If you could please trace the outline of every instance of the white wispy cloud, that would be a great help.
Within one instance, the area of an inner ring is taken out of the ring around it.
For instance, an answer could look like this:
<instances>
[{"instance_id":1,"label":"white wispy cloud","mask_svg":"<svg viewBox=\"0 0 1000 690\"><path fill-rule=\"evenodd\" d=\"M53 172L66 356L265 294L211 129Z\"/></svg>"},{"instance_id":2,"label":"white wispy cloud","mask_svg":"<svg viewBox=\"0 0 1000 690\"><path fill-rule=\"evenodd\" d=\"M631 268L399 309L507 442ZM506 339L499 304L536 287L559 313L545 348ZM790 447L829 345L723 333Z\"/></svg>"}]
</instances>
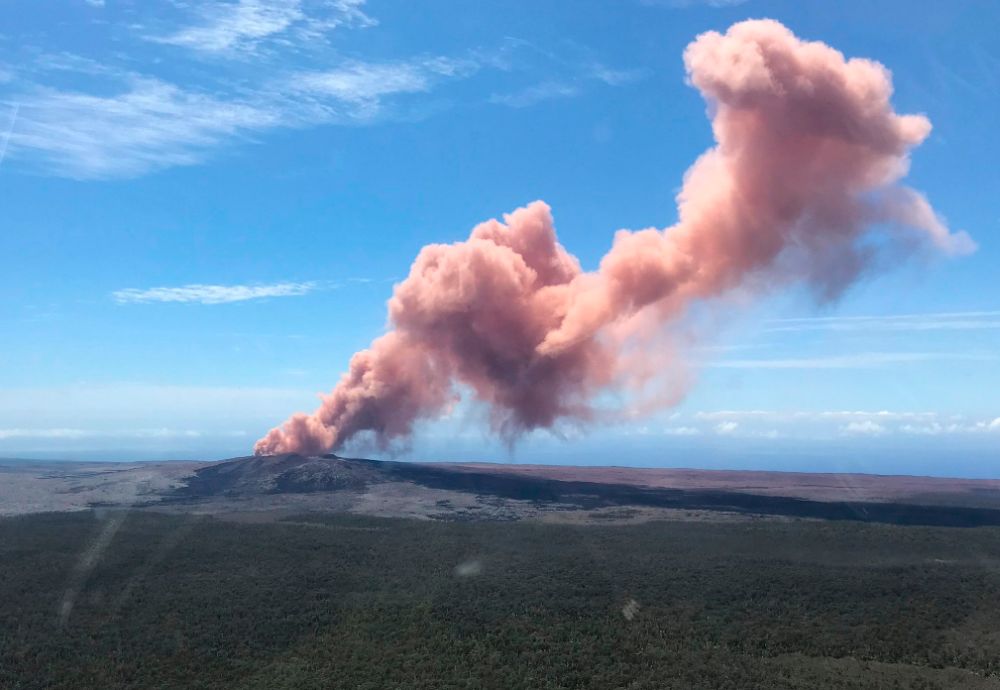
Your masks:
<instances>
[{"instance_id":1,"label":"white wispy cloud","mask_svg":"<svg viewBox=\"0 0 1000 690\"><path fill-rule=\"evenodd\" d=\"M861 410L793 411L783 410L720 410L696 412L693 416L694 421L704 424L691 426L699 431L708 428L718 434L776 438L785 436L805 438L828 437L832 435L855 436L921 435L926 436L959 435L975 435L1000 433L1000 418L976 418L963 415L921 411Z\"/></svg>"},{"instance_id":2,"label":"white wispy cloud","mask_svg":"<svg viewBox=\"0 0 1000 690\"><path fill-rule=\"evenodd\" d=\"M173 166L198 164L222 144L272 129L340 122L364 115L355 108L334 108L337 99L350 100L367 89L367 111L375 109L377 96L405 91L387 83L387 70L369 69L359 60L351 65L355 78L353 93L326 93L324 98L308 97L289 87L298 73L285 74L280 61L262 63L254 78L231 81L223 69L195 85L175 83L137 70L144 68L159 72L159 63L111 56L105 61L61 51L37 52L31 54L30 68L6 102L20 104L20 122L9 138L10 155L26 162L33 169L76 179L101 179L133 176ZM178 6L195 12L195 23L151 40L207 53L236 53L249 58L267 41L279 53L296 53L297 47L340 25L371 26L377 22L362 11L364 0L241 0ZM46 85L49 74L68 71L94 78L76 81L76 87ZM299 60L299 72L307 69Z\"/></svg>"},{"instance_id":3,"label":"white wispy cloud","mask_svg":"<svg viewBox=\"0 0 1000 690\"><path fill-rule=\"evenodd\" d=\"M634 82L642 78L645 73L643 70L628 70L614 69L603 65L597 64L592 69L590 73L591 77L610 86L619 86Z\"/></svg>"},{"instance_id":4,"label":"white wispy cloud","mask_svg":"<svg viewBox=\"0 0 1000 690\"><path fill-rule=\"evenodd\" d=\"M119 46L110 53L72 54L57 46L27 49L17 75L0 65L0 108L20 107L20 115L8 143L7 158L32 171L77 179L102 179L132 177L172 167L204 163L219 147L239 141L255 141L272 130L330 125L352 125L412 117L426 105L427 94L488 69L542 78L542 82L488 98L496 104L521 108L548 99L577 95L589 84L619 86L642 77L642 72L608 67L590 57L570 60L512 39L496 49L472 48L460 56L419 55L391 60L344 56L330 45L326 33L338 27L364 28L378 23L366 13L364 0L211 0L205 3L173 3L184 17L182 25L158 12L138 13ZM511 60L512 50L525 51L525 59ZM81 78L67 80L67 71ZM141 43L138 51L127 40Z\"/></svg>"},{"instance_id":5,"label":"white wispy cloud","mask_svg":"<svg viewBox=\"0 0 1000 690\"><path fill-rule=\"evenodd\" d=\"M640 0L640 4L651 6L663 6L675 8L704 7L719 8L732 7L744 4L750 0Z\"/></svg>"},{"instance_id":6,"label":"white wispy cloud","mask_svg":"<svg viewBox=\"0 0 1000 690\"><path fill-rule=\"evenodd\" d=\"M146 410L151 410L150 416L162 415L169 407L191 413L194 418L207 417L209 410L227 415L226 408L232 409L242 402L270 417L303 398L310 401L315 397L311 387L300 389L267 387L160 384L141 382L93 383L80 382L70 385L47 387L0 387L0 418L17 419L36 416L39 411L47 411L50 418L80 418L89 414L92 419L99 420L138 413L145 417ZM32 426L17 421L14 426L26 428ZM67 427L71 425L60 422L53 426Z\"/></svg>"},{"instance_id":7,"label":"white wispy cloud","mask_svg":"<svg viewBox=\"0 0 1000 690\"><path fill-rule=\"evenodd\" d=\"M0 140L0 164L1 166L5 157L11 134L16 123L20 105L15 103L11 109L9 124Z\"/></svg>"},{"instance_id":8,"label":"white wispy cloud","mask_svg":"<svg viewBox=\"0 0 1000 690\"><path fill-rule=\"evenodd\" d=\"M352 106L346 110L326 111L326 118L334 119L338 113L347 114L354 119L366 119L379 114L384 97L402 94L426 93L442 80L467 77L479 70L479 64L471 59L455 59L443 57L419 57L410 60L387 63L368 63L357 61L349 62L333 70L301 72L292 76L288 81L292 91L315 99L320 111L324 99L331 99L339 104Z\"/></svg>"},{"instance_id":9,"label":"white wispy cloud","mask_svg":"<svg viewBox=\"0 0 1000 690\"><path fill-rule=\"evenodd\" d=\"M949 330L988 330L1000 328L1000 311L987 310L983 311L947 312L917 314L814 317L791 318L770 320L765 323L765 332L791 332L820 330L825 331L926 331Z\"/></svg>"},{"instance_id":10,"label":"white wispy cloud","mask_svg":"<svg viewBox=\"0 0 1000 690\"><path fill-rule=\"evenodd\" d=\"M209 53L240 52L254 52L265 40L274 39L293 31L299 39L317 36L339 26L348 25L359 27L373 26L377 22L362 10L365 0L340 0L306 3L301 0L238 0L234 2L209 2L196 5L198 15L196 23L164 36L152 36L149 40Z\"/></svg>"},{"instance_id":11,"label":"white wispy cloud","mask_svg":"<svg viewBox=\"0 0 1000 690\"><path fill-rule=\"evenodd\" d=\"M468 61L423 57L389 64L354 62L332 71L295 73L254 92L231 96L189 90L155 79L126 74L124 86L114 93L101 95L39 87L19 96L19 120L9 139L12 155L31 159L36 168L77 179L101 179L132 176L173 166L201 164L218 147L236 138L250 139L257 133L278 128L298 128L318 124L369 121L384 111L384 98L407 93L426 92L442 80L467 77L476 67Z\"/></svg>"},{"instance_id":12,"label":"white wispy cloud","mask_svg":"<svg viewBox=\"0 0 1000 690\"><path fill-rule=\"evenodd\" d=\"M784 423L791 423L805 421L840 421L844 420L859 421L916 421L937 419L939 415L935 412L878 410L874 411L850 410L815 411L746 410L720 410L718 411L701 411L694 414L696 419L710 421L726 420L741 421L751 420Z\"/></svg>"},{"instance_id":13,"label":"white wispy cloud","mask_svg":"<svg viewBox=\"0 0 1000 690\"><path fill-rule=\"evenodd\" d=\"M427 93L445 81L468 78L480 68L473 58L422 57L380 64L353 60L329 71L298 70L267 82L259 87L230 94L184 89L169 82L130 73L113 73L105 75L117 84L111 92L100 95L38 86L17 97L20 118L9 139L12 154L31 161L36 168L75 179L102 179L133 176L170 167L202 163L220 146L235 139L251 140L255 135L272 129L369 122L386 113L386 99L404 94Z\"/></svg>"},{"instance_id":14,"label":"white wispy cloud","mask_svg":"<svg viewBox=\"0 0 1000 690\"><path fill-rule=\"evenodd\" d=\"M545 101L575 96L580 93L580 89L573 85L557 81L545 81L511 93L493 93L488 100L492 103L516 108L524 108Z\"/></svg>"},{"instance_id":15,"label":"white wispy cloud","mask_svg":"<svg viewBox=\"0 0 1000 690\"><path fill-rule=\"evenodd\" d=\"M599 82L607 86L618 87L639 80L645 75L642 70L632 70L614 69L600 63L596 63L568 77L557 79L548 79L511 92L493 93L489 98L490 103L516 108L529 107L545 101L575 97L583 93L586 89L587 83Z\"/></svg>"},{"instance_id":16,"label":"white wispy cloud","mask_svg":"<svg viewBox=\"0 0 1000 690\"><path fill-rule=\"evenodd\" d=\"M10 138L11 155L35 155L38 166L73 178L102 178L133 175L164 167L201 162L208 151L226 139L280 124L281 112L265 105L220 99L213 95L185 90L165 82L145 77L132 79L125 90L115 94L99 96L87 93L38 88L20 98L20 118Z\"/></svg>"},{"instance_id":17,"label":"white wispy cloud","mask_svg":"<svg viewBox=\"0 0 1000 690\"><path fill-rule=\"evenodd\" d=\"M351 102L369 101L388 94L426 91L429 87L428 73L418 65L405 63L393 64L375 64L353 63L331 71L301 74L296 76L293 83L296 89L312 93L329 95L339 100Z\"/></svg>"},{"instance_id":18,"label":"white wispy cloud","mask_svg":"<svg viewBox=\"0 0 1000 690\"><path fill-rule=\"evenodd\" d=\"M690 426L675 426L671 427L666 427L663 431L664 434L670 436L694 436L699 435L702 433L700 429Z\"/></svg>"},{"instance_id":19,"label":"white wispy cloud","mask_svg":"<svg viewBox=\"0 0 1000 690\"><path fill-rule=\"evenodd\" d=\"M0 439L40 438L53 439L74 439L84 437L86 433L84 430L68 428L28 429L11 428L9 429L0 429Z\"/></svg>"},{"instance_id":20,"label":"white wispy cloud","mask_svg":"<svg viewBox=\"0 0 1000 690\"><path fill-rule=\"evenodd\" d=\"M859 435L876 436L885 434L886 430L884 426L872 420L864 420L860 421L854 421L844 425L841 429L841 433L845 435Z\"/></svg>"},{"instance_id":21,"label":"white wispy cloud","mask_svg":"<svg viewBox=\"0 0 1000 690\"><path fill-rule=\"evenodd\" d=\"M119 303L144 303L157 302L180 303L219 304L266 298L299 296L305 295L317 289L318 284L314 282L284 282L266 285L226 285L192 284L174 287L130 288L119 290L112 293L112 297Z\"/></svg>"},{"instance_id":22,"label":"white wispy cloud","mask_svg":"<svg viewBox=\"0 0 1000 690\"><path fill-rule=\"evenodd\" d=\"M730 437L774 439L779 439L782 435L777 429L762 429L746 427L739 422L730 420L731 421L722 421L715 425L712 430L716 435ZM702 433L698 428L692 428L695 433Z\"/></svg>"},{"instance_id":23,"label":"white wispy cloud","mask_svg":"<svg viewBox=\"0 0 1000 690\"><path fill-rule=\"evenodd\" d=\"M717 361L708 366L715 368L751 369L860 369L930 361L988 361L996 359L996 355L985 353L902 352L869 352L855 354L814 357L785 358L737 359Z\"/></svg>"},{"instance_id":24,"label":"white wispy cloud","mask_svg":"<svg viewBox=\"0 0 1000 690\"><path fill-rule=\"evenodd\" d=\"M946 434L968 434L1000 432L1000 419L971 421L959 418L948 421L934 421L923 424L906 424L898 427L898 431L908 434L936 436Z\"/></svg>"},{"instance_id":25,"label":"white wispy cloud","mask_svg":"<svg viewBox=\"0 0 1000 690\"><path fill-rule=\"evenodd\" d=\"M126 73L110 64L106 64L97 60L67 51L58 51L54 52L41 52L34 55L31 64L31 71L35 73L44 72L66 72L80 75L103 76L120 76Z\"/></svg>"},{"instance_id":26,"label":"white wispy cloud","mask_svg":"<svg viewBox=\"0 0 1000 690\"><path fill-rule=\"evenodd\" d=\"M206 439L245 431L249 441L263 433L291 409L304 409L315 404L317 389L305 382L292 387L285 387L282 379L282 387L235 385L200 385L160 384L153 382L126 382L110 383L81 381L53 387L0 387L0 426L6 433L8 447L29 436L43 442L47 435L53 443L63 438L67 440L96 438L102 440L138 431L154 439L159 429L198 431ZM155 428L151 430L150 420L156 420Z\"/></svg>"},{"instance_id":27,"label":"white wispy cloud","mask_svg":"<svg viewBox=\"0 0 1000 690\"><path fill-rule=\"evenodd\" d=\"M242 437L247 435L246 431L208 432L199 430L162 428L109 430L105 429L59 428L0 428L0 440L23 439L32 439L45 440L62 439L71 440L95 438L153 439L166 438L201 438L207 436L215 436Z\"/></svg>"},{"instance_id":28,"label":"white wispy cloud","mask_svg":"<svg viewBox=\"0 0 1000 690\"><path fill-rule=\"evenodd\" d=\"M735 421L723 421L715 426L715 433L722 435L727 435L732 434L737 431L739 427L739 423Z\"/></svg>"}]
</instances>

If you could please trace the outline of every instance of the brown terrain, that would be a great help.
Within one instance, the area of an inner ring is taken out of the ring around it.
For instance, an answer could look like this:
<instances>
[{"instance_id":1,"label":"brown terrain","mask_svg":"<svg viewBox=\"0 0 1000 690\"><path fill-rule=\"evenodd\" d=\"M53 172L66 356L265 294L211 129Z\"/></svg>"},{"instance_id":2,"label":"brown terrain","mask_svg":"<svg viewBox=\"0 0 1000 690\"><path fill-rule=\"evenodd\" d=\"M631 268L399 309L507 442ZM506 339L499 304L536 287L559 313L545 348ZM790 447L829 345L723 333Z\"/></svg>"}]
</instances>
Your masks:
<instances>
[{"instance_id":1,"label":"brown terrain","mask_svg":"<svg viewBox=\"0 0 1000 690\"><path fill-rule=\"evenodd\" d=\"M543 479L629 485L656 488L729 491L770 496L780 496L823 501L909 502L949 505L977 505L985 507L1000 507L1000 479L971 479L900 475L884 475L853 473L814 473L732 470L708 470L677 468L641 468L610 466L566 466L486 463L437 464L432 465L457 471L502 473Z\"/></svg>"},{"instance_id":2,"label":"brown terrain","mask_svg":"<svg viewBox=\"0 0 1000 690\"><path fill-rule=\"evenodd\" d=\"M219 462L88 463L0 460L0 515L124 507L147 510L213 514L234 519L259 521L318 511L444 520L537 520L609 524L660 519L706 520L803 519L855 520L884 523L965 526L1000 524L1000 481L902 476L612 467L583 467L478 463L464 464L387 462L333 457L278 456L237 458Z\"/></svg>"}]
</instances>

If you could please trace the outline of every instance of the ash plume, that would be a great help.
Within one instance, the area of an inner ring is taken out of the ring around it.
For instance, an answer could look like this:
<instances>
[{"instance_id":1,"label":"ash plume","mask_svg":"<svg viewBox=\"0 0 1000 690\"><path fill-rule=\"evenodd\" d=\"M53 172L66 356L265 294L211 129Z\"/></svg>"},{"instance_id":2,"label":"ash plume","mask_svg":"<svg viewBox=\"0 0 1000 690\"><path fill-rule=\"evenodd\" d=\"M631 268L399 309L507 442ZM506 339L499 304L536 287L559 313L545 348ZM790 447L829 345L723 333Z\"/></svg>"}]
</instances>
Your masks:
<instances>
[{"instance_id":1,"label":"ash plume","mask_svg":"<svg viewBox=\"0 0 1000 690\"><path fill-rule=\"evenodd\" d=\"M846 57L823 43L801 41L776 20L751 20L733 25L725 34L707 31L686 48L684 60L690 82L706 99L716 144L690 166L677 198L679 222L665 229L619 230L596 272L583 272L577 260L558 243L549 206L540 201L475 227L466 242L425 246L389 301L389 331L351 359L348 371L313 414L297 413L256 443L255 454L328 452L362 432L371 432L380 446L410 434L416 420L437 416L456 402L458 382L489 408L493 430L510 439L527 430L550 427L560 419L590 420L596 413L592 401L602 391L622 384L642 363L642 331L678 323L690 307L738 291L761 294L795 282L807 285L821 301L835 298L880 256L927 245L950 255L971 252L976 246L965 233L951 233L921 194L897 183L907 173L909 151L927 138L932 125L923 115L896 115L891 105L891 74L878 62Z\"/></svg>"}]
</instances>

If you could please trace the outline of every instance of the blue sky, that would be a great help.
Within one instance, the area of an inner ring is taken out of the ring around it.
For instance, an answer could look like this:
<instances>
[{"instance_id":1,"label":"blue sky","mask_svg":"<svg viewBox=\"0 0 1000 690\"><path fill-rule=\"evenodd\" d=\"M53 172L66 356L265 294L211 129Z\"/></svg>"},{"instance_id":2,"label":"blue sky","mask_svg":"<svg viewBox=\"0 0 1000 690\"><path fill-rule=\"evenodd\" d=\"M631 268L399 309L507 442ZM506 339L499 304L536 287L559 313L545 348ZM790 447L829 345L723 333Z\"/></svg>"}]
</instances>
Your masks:
<instances>
[{"instance_id":1,"label":"blue sky","mask_svg":"<svg viewBox=\"0 0 1000 690\"><path fill-rule=\"evenodd\" d=\"M836 304L815 306L803 292L787 292L760 303L716 308L691 365L696 377L683 404L628 423L533 433L511 453L487 434L482 410L465 405L448 419L424 424L400 457L996 475L1000 452L1000 207L996 113L1000 108L1000 6L992 2L933 3L914 12L912 2L869 1L836 3L619 0L602 2L480 3L286 0L282 2L24 2L0 5L0 258L0 454L94 457L220 457L248 453L255 439L294 410L315 408L316 392L330 390L351 355L384 330L385 301L424 243L462 240L474 224L540 198L552 205L561 242L588 268L595 267L617 228L666 227L676 220L674 197L686 168L713 142L704 104L684 78L681 51L698 33L752 17L778 18L802 38L821 40L848 54L877 59L893 71L897 111L926 113L935 131L914 154L908 183L925 193L953 230L966 230L980 246L971 257L919 259L870 275Z\"/></svg>"}]
</instances>

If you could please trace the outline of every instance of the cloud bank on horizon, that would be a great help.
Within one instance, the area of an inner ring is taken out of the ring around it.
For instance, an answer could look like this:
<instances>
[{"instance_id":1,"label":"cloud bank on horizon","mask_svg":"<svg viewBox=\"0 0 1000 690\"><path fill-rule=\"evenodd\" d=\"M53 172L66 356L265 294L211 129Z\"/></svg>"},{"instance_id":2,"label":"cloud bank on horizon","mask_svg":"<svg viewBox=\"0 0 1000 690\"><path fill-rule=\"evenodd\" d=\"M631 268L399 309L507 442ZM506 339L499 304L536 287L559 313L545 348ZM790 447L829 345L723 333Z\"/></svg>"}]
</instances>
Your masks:
<instances>
[{"instance_id":1,"label":"cloud bank on horizon","mask_svg":"<svg viewBox=\"0 0 1000 690\"><path fill-rule=\"evenodd\" d=\"M655 370L675 371L680 366L647 346L656 333L679 324L692 307L733 293L762 294L796 282L807 285L821 301L833 299L879 260L926 246L954 256L974 251L976 245L965 233L952 233L921 194L897 183L907 174L909 152L929 135L931 123L922 115L899 115L891 108L891 74L876 61L846 57L824 43L802 41L776 20L750 20L733 25L725 34L706 32L689 45L683 57L690 81L708 102L716 144L691 165L678 196L679 222L664 230L619 231L596 272L587 272L557 241L549 206L539 201L476 227L467 242L425 246L388 303L390 330L352 358L346 374L313 414L297 413L256 443L255 454L319 453L338 448L360 433L370 433L382 448L412 432L415 421L440 415L457 401L457 383L490 409L493 430L510 441L527 430L551 427L561 420L590 420L599 414L593 400L606 390L637 391ZM684 376L668 382L659 403L675 403L683 394Z\"/></svg>"}]
</instances>

